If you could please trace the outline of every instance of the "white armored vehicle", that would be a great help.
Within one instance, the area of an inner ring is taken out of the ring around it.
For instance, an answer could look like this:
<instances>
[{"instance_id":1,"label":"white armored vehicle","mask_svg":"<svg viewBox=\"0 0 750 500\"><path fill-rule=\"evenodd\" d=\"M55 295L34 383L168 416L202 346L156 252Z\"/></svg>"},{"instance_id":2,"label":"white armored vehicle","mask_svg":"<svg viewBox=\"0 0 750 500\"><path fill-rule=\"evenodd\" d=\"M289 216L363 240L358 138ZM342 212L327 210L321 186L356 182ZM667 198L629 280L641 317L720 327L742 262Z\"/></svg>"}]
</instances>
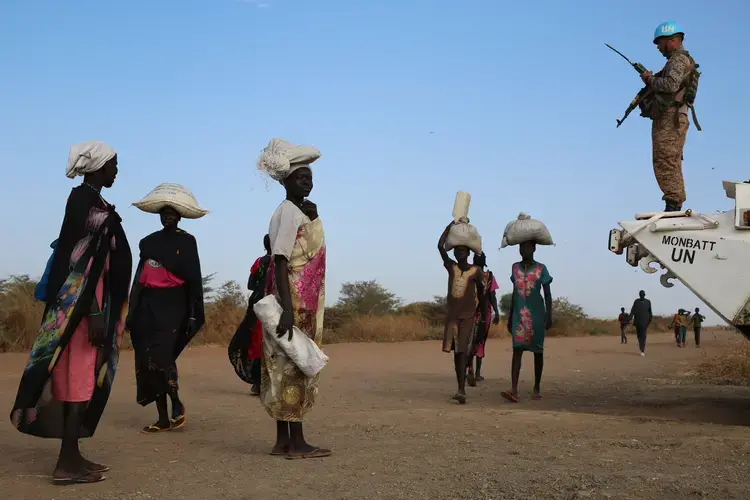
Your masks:
<instances>
[{"instance_id":1,"label":"white armored vehicle","mask_svg":"<svg viewBox=\"0 0 750 500\"><path fill-rule=\"evenodd\" d=\"M634 221L618 222L622 229L611 229L609 236L609 250L618 255L625 254L626 261L633 267L638 266L646 273L656 273L660 268L664 271L660 278L662 286L669 288L674 285L669 281L676 278L681 282L722 318L741 332L746 338L750 339L750 182L733 182L724 181L723 186L728 198L735 200L735 209L708 215L687 210L676 212L636 213Z\"/></svg>"}]
</instances>

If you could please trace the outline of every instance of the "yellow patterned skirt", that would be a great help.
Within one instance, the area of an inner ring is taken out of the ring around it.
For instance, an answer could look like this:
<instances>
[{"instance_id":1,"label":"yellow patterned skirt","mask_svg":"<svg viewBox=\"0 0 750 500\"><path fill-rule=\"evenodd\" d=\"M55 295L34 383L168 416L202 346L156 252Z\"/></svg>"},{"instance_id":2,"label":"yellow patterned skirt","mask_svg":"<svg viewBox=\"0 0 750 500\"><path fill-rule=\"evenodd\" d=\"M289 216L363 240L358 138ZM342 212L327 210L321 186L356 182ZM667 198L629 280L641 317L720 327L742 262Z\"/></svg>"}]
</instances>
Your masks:
<instances>
[{"instance_id":1,"label":"yellow patterned skirt","mask_svg":"<svg viewBox=\"0 0 750 500\"><path fill-rule=\"evenodd\" d=\"M317 219L300 227L295 245L289 260L289 274L290 290L294 311L294 324L321 347L323 338L323 322L325 307L325 240L321 220ZM319 381L319 374L311 378L306 377L269 336L275 336L276 332L267 332L264 328L263 351L261 366L261 401L269 415L276 421L301 422L314 405L318 391ZM273 262L268 272L271 277L276 276ZM272 288L279 300L278 293L274 284Z\"/></svg>"},{"instance_id":2,"label":"yellow patterned skirt","mask_svg":"<svg viewBox=\"0 0 750 500\"><path fill-rule=\"evenodd\" d=\"M261 400L267 412L275 421L302 422L305 416L314 406L319 384L319 374L311 378L306 377L292 361L282 352L277 348L275 343L264 338L263 347L263 355L261 363ZM264 332L264 337L269 334Z\"/></svg>"}]
</instances>

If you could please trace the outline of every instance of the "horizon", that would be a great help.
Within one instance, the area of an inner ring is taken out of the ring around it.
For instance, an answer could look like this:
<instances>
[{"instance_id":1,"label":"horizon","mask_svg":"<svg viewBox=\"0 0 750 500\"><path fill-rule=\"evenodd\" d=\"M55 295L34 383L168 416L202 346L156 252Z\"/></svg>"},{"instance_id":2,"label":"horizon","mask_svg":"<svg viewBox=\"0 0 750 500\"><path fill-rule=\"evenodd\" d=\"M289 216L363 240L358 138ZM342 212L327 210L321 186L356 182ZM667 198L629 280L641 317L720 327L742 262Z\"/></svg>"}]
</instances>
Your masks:
<instances>
[{"instance_id":1,"label":"horizon","mask_svg":"<svg viewBox=\"0 0 750 500\"><path fill-rule=\"evenodd\" d=\"M566 297L593 317L614 318L644 289L657 315L671 316L679 308L702 310L707 326L725 323L680 282L672 289L606 250L606 233L637 213L663 207L651 164L650 123L634 112L618 130L615 123L642 85L638 76L605 42L655 72L665 63L651 41L656 25L674 18L686 31L685 45L704 71L695 105L703 132L691 125L685 147L686 208L708 213L732 208L720 181L746 179L742 141L747 132L744 109L736 104L736 84L750 73L733 52L750 44L750 34L744 25L750 6L737 0L723 2L721 9L690 0L677 9L644 1L578 2L578 10L550 0L524 5L481 0L464 6L444 0L362 2L277 0L177 0L99 3L92 0L16 2L0 6L0 64L9 69L0 83L0 146L6 177L0 200L6 241L0 275L41 275L60 227L66 196L78 182L63 177L69 146L87 140L101 140L117 149L120 165L117 183L103 195L119 209L135 258L139 239L160 228L158 218L129 206L164 181L186 185L210 215L180 225L197 237L203 274L217 273L215 283L233 280L243 286L253 261L261 254L270 216L283 198L283 189L256 172L255 159L273 136L318 147L323 155L313 166L315 186L310 199L318 204L328 243L327 304L335 304L342 283L374 279L406 302L427 301L446 292L447 278L435 245L450 219L456 191L468 191L472 197L469 217L482 235L489 268L495 273L501 295L511 290L510 267L518 258L517 248L498 249L505 225L522 211L546 223L557 246L537 249L536 258L549 267L553 297Z\"/></svg>"}]
</instances>

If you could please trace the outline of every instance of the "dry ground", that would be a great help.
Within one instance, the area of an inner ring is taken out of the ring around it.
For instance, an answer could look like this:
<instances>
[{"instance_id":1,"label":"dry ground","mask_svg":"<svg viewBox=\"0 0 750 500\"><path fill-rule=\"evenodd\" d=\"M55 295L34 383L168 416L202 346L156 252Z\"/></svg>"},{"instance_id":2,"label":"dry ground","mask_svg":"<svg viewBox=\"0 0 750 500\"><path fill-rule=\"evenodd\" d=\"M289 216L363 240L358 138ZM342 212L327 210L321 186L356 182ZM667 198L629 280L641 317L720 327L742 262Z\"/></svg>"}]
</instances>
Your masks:
<instances>
[{"instance_id":1,"label":"dry ground","mask_svg":"<svg viewBox=\"0 0 750 500\"><path fill-rule=\"evenodd\" d=\"M734 333L705 331L703 348L676 349L669 334L651 335L647 358L638 357L635 340L622 347L617 337L557 338L548 339L542 402L529 401L533 358L526 358L521 381L524 400L516 406L502 400L499 393L508 387L509 342L491 338L485 363L486 382L470 392L469 405L459 406L450 400L455 390L450 356L441 353L438 342L330 345L325 348L332 360L324 372L319 403L307 424L309 442L333 448L335 456L324 460L288 461L267 455L273 440L274 424L230 368L224 347L200 347L189 350L180 360L182 394L188 409L188 426L183 430L151 436L139 434L140 427L154 420L155 409L136 405L132 353L124 352L111 400L95 438L84 443L84 451L93 459L113 466L106 482L90 486L53 487L46 478L54 466L58 442L29 437L16 432L7 420L0 428L0 497L12 499L316 499L639 499L749 499L750 427L750 389L695 384L690 371L709 353L720 353ZM0 356L0 397L9 412L26 355L4 354Z\"/></svg>"}]
</instances>

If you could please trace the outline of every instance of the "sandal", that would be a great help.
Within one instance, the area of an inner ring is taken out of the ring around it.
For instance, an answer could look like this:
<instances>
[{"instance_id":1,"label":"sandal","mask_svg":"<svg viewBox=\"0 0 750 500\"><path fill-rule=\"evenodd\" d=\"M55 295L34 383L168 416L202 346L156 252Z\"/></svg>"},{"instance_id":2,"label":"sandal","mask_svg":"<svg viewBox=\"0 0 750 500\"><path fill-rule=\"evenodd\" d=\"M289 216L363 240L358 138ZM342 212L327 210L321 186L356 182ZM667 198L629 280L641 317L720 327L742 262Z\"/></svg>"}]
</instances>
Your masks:
<instances>
[{"instance_id":1,"label":"sandal","mask_svg":"<svg viewBox=\"0 0 750 500\"><path fill-rule=\"evenodd\" d=\"M171 429L174 430L178 429L182 427L186 424L186 412L185 405L181 404L182 408L182 412L180 415L174 416L170 420L171 425Z\"/></svg>"},{"instance_id":2,"label":"sandal","mask_svg":"<svg viewBox=\"0 0 750 500\"><path fill-rule=\"evenodd\" d=\"M453 399L457 401L460 404L466 404L467 398L465 394L456 393L453 397Z\"/></svg>"},{"instance_id":3,"label":"sandal","mask_svg":"<svg viewBox=\"0 0 750 500\"><path fill-rule=\"evenodd\" d=\"M302 453L291 453L287 454L285 458L289 460L302 459L319 458L323 458L331 456L332 454L331 450L319 448L314 448L313 450L308 452Z\"/></svg>"},{"instance_id":4,"label":"sandal","mask_svg":"<svg viewBox=\"0 0 750 500\"><path fill-rule=\"evenodd\" d=\"M513 403L518 403L519 401L519 397L518 399L517 395L512 392L508 391L503 391L501 394L502 397L507 400Z\"/></svg>"},{"instance_id":5,"label":"sandal","mask_svg":"<svg viewBox=\"0 0 750 500\"><path fill-rule=\"evenodd\" d=\"M100 482L105 480L105 476L100 473L88 471L86 471L80 475L68 477L58 478L53 477L52 482L56 485L64 485L87 484L91 484Z\"/></svg>"},{"instance_id":6,"label":"sandal","mask_svg":"<svg viewBox=\"0 0 750 500\"><path fill-rule=\"evenodd\" d=\"M161 427L156 424L152 424L152 425L147 426L142 429L142 432L147 434L152 433L156 433L168 431L172 430L173 428L171 425L167 427Z\"/></svg>"},{"instance_id":7,"label":"sandal","mask_svg":"<svg viewBox=\"0 0 750 500\"><path fill-rule=\"evenodd\" d=\"M186 422L186 419L185 414L177 419L171 420L171 423L170 430L176 430L181 428L185 426Z\"/></svg>"},{"instance_id":8,"label":"sandal","mask_svg":"<svg viewBox=\"0 0 750 500\"><path fill-rule=\"evenodd\" d=\"M185 405L181 404L182 408L182 412L178 415L174 415L174 408L173 410L173 414L171 419L169 420L173 423L181 420L185 420L186 412Z\"/></svg>"},{"instance_id":9,"label":"sandal","mask_svg":"<svg viewBox=\"0 0 750 500\"><path fill-rule=\"evenodd\" d=\"M271 450L270 455L273 456L287 456L289 453L289 446L287 445L282 447L281 451L275 451L276 449L275 447Z\"/></svg>"},{"instance_id":10,"label":"sandal","mask_svg":"<svg viewBox=\"0 0 750 500\"><path fill-rule=\"evenodd\" d=\"M84 466L85 470L89 472L90 473L97 473L99 474L110 471L110 467L102 464L97 464L92 462L91 461L90 466Z\"/></svg>"},{"instance_id":11,"label":"sandal","mask_svg":"<svg viewBox=\"0 0 750 500\"><path fill-rule=\"evenodd\" d=\"M542 396L541 393L533 393L531 399L535 401L537 401L542 400Z\"/></svg>"}]
</instances>

